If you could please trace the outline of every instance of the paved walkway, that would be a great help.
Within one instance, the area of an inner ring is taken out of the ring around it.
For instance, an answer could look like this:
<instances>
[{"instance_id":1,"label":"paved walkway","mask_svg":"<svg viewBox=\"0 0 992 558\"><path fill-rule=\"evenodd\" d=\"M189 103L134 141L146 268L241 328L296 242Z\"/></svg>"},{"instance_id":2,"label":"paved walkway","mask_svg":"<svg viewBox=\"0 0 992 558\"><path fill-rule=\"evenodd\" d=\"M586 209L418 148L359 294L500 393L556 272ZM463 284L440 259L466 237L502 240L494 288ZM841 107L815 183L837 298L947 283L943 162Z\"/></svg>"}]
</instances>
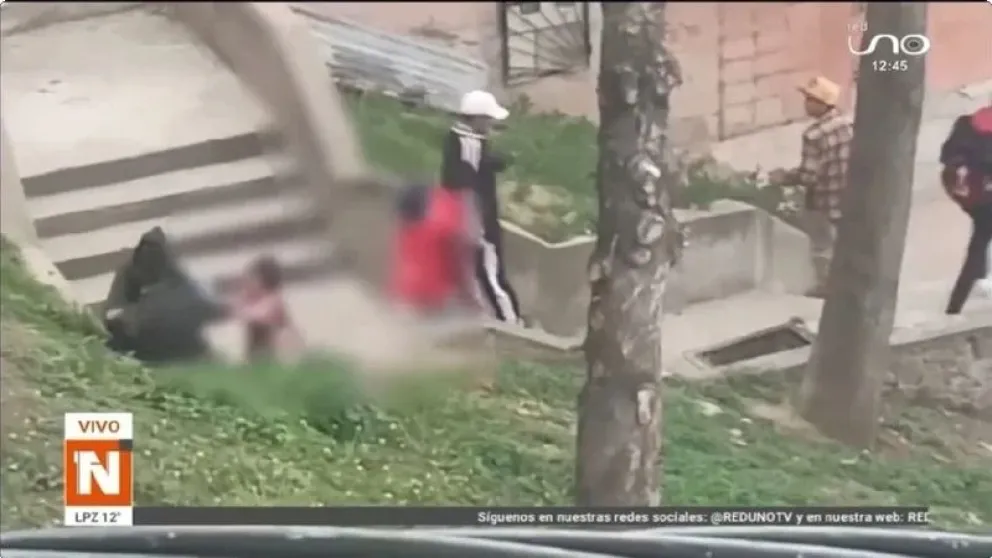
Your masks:
<instances>
[{"instance_id":1,"label":"paved walkway","mask_svg":"<svg viewBox=\"0 0 992 558\"><path fill-rule=\"evenodd\" d=\"M3 109L5 123L13 137L18 165L25 176L61 167L140 153L259 128L265 119L232 78L188 42L188 38L162 18L142 12L131 12L94 20L75 22L3 39ZM944 318L941 310L963 254L969 226L957 208L943 197L937 184L936 153L954 117L992 98L992 83L973 87L970 96L957 93L929 96L921 133L912 211L897 320L900 328ZM785 321L790 316L801 316L815 325L820 303L800 297L755 293L696 306L668 319L666 326L666 355L674 356ZM322 346L348 345L381 356L403 354L408 331L385 332L380 313L369 308L367 301L344 286L327 283L295 287L290 294L292 309L315 343ZM716 146L716 156L741 169L790 165L796 163L800 128L795 126L740 138ZM227 328L214 334L226 349L239 346L237 332ZM989 311L989 306L979 301L967 312Z\"/></svg>"},{"instance_id":2,"label":"paved walkway","mask_svg":"<svg viewBox=\"0 0 992 558\"><path fill-rule=\"evenodd\" d=\"M916 185L897 313L897 328L910 328L958 319L944 316L943 309L950 287L959 267L969 231L969 224L956 206L944 198L936 181L937 174L936 153L951 122L955 116L981 104L981 100L955 94L936 97L928 103L926 121L921 132ZM403 359L415 337L402 327L386 323L346 286L329 281L292 288L290 304L312 344L384 359ZM684 354L758 330L780 324L792 317L801 317L815 331L821 307L820 301L800 296L753 292L730 298L691 306L679 315L669 316L664 327L666 363L681 358ZM757 163L766 168L794 163L789 154L798 152L798 130L794 128L763 133L717 146L718 156L742 169ZM238 331L229 324L214 332L214 340L220 347L236 348ZM992 301L973 300L966 312L992 312Z\"/></svg>"},{"instance_id":3,"label":"paved walkway","mask_svg":"<svg viewBox=\"0 0 992 558\"><path fill-rule=\"evenodd\" d=\"M939 171L938 157L940 146L956 117L992 101L992 82L984 82L951 93L927 95L919 138L913 187L914 198L907 240L907 249L903 269L902 280L910 285L921 281L949 280L955 275L963 256L963 248L971 226L956 206L945 197L938 181ZM740 169L759 167L766 168L795 165L798 161L799 137L802 124L723 142L714 149L718 158Z\"/></svg>"},{"instance_id":4,"label":"paved walkway","mask_svg":"<svg viewBox=\"0 0 992 558\"><path fill-rule=\"evenodd\" d=\"M919 139L914 185L914 197L900 282L900 292L896 321L896 328L913 328L958 319L945 316L943 310L952 284L961 264L970 230L970 223L957 206L946 198L937 180L939 171L937 159L940 145L955 117L992 101L992 81L965 88L965 92L928 95ZM684 353L781 323L793 316L802 317L815 331L821 305L818 301L802 297L761 293L751 293L693 306L680 315L669 317L665 325L666 361L678 358ZM802 124L731 140L716 146L714 152L718 158L740 169L791 166L798 162L799 138ZM992 312L992 301L973 298L965 309L965 313Z\"/></svg>"},{"instance_id":5,"label":"paved walkway","mask_svg":"<svg viewBox=\"0 0 992 558\"><path fill-rule=\"evenodd\" d=\"M135 156L214 139L257 131L267 123L265 114L229 71L205 50L193 43L184 29L163 16L141 10L59 24L2 38L2 104L4 125L12 139L18 170L23 178L63 168Z\"/></svg>"}]
</instances>

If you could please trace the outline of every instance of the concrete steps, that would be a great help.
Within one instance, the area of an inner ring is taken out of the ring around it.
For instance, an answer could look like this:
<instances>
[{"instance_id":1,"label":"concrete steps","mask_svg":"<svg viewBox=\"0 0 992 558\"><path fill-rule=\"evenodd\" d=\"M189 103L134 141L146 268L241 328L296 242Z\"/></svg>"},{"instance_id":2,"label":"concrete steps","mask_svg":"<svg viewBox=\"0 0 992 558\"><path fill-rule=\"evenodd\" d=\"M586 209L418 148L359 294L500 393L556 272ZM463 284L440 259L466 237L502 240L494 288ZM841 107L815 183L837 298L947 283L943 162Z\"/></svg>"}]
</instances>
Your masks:
<instances>
[{"instance_id":1,"label":"concrete steps","mask_svg":"<svg viewBox=\"0 0 992 558\"><path fill-rule=\"evenodd\" d=\"M322 225L296 182L291 179L291 161L263 152L261 140L255 135L239 135L118 160L50 172L24 180L29 207L45 251L86 304L102 303L117 268L126 260L140 236L155 225L164 228L191 275L209 286L221 286L257 257L269 253L284 263L287 281L304 281L324 275L334 266L321 233Z\"/></svg>"},{"instance_id":2,"label":"concrete steps","mask_svg":"<svg viewBox=\"0 0 992 558\"><path fill-rule=\"evenodd\" d=\"M45 238L90 232L106 223L122 223L137 222L188 209L227 205L240 200L272 197L273 182L271 165L262 157L256 156L248 159L180 170L97 187L85 187L36 197L28 193L39 236Z\"/></svg>"},{"instance_id":3,"label":"concrete steps","mask_svg":"<svg viewBox=\"0 0 992 558\"><path fill-rule=\"evenodd\" d=\"M253 260L262 255L273 255L284 265L288 282L304 282L323 275L332 268L333 262L325 262L325 254L319 243L302 240L294 240L283 242L271 242L248 247L234 251L195 255L184 258L182 264L189 273L206 287L212 289L224 288L231 278L245 268ZM105 272L71 280L71 284L81 298L82 302L91 305L102 303L112 281L115 269L109 269Z\"/></svg>"},{"instance_id":4,"label":"concrete steps","mask_svg":"<svg viewBox=\"0 0 992 558\"><path fill-rule=\"evenodd\" d=\"M23 183L27 197L42 196L129 181L168 173L180 169L189 169L246 159L263 153L263 141L259 134L252 132L176 146L129 157L107 160L85 165L63 168L23 178Z\"/></svg>"}]
</instances>

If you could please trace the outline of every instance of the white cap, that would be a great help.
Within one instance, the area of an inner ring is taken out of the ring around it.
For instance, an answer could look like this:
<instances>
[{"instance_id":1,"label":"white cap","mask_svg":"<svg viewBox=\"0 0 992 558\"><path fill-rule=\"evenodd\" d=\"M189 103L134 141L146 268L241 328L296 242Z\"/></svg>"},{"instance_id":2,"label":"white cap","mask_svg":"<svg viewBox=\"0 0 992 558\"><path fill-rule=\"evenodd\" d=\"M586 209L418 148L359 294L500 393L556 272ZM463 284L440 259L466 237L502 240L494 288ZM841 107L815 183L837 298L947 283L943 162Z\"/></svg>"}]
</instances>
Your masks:
<instances>
[{"instance_id":1,"label":"white cap","mask_svg":"<svg viewBox=\"0 0 992 558\"><path fill-rule=\"evenodd\" d=\"M460 114L467 116L482 116L491 118L495 120L503 120L507 118L509 114L508 110L500 105L492 93L480 90L475 90L463 95L460 105Z\"/></svg>"}]
</instances>

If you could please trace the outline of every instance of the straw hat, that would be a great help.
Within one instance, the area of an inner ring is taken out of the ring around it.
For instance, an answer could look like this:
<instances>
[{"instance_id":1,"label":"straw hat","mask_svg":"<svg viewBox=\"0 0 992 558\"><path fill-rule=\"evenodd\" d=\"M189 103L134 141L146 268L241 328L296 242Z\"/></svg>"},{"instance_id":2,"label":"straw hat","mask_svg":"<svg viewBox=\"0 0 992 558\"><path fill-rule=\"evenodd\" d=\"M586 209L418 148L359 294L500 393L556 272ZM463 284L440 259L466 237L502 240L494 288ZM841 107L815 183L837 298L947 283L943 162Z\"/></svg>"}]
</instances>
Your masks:
<instances>
[{"instance_id":1,"label":"straw hat","mask_svg":"<svg viewBox=\"0 0 992 558\"><path fill-rule=\"evenodd\" d=\"M808 97L819 101L830 106L835 106L839 103L841 93L840 86L823 76L819 76L812 79L807 83L798 87L798 90Z\"/></svg>"}]
</instances>

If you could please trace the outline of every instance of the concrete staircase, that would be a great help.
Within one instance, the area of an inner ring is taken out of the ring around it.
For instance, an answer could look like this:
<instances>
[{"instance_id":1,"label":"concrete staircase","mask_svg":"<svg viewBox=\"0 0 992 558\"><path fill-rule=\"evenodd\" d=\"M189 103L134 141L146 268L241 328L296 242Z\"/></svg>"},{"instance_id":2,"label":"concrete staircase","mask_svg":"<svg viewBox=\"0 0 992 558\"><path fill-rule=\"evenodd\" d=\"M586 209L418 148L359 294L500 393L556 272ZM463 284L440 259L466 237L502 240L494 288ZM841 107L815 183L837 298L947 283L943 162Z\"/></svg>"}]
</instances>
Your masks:
<instances>
[{"instance_id":1,"label":"concrete staircase","mask_svg":"<svg viewBox=\"0 0 992 558\"><path fill-rule=\"evenodd\" d=\"M241 271L251 260L263 254L275 255L286 267L287 281L302 281L325 274L333 263L319 236L320 224L293 178L292 165L280 156L265 152L259 134L241 134L131 157L60 170L23 179L29 208L45 251L73 287L81 301L91 305L103 302L116 269L127 257L142 233L154 226L161 226L170 236L189 273L211 287Z\"/></svg>"}]
</instances>

